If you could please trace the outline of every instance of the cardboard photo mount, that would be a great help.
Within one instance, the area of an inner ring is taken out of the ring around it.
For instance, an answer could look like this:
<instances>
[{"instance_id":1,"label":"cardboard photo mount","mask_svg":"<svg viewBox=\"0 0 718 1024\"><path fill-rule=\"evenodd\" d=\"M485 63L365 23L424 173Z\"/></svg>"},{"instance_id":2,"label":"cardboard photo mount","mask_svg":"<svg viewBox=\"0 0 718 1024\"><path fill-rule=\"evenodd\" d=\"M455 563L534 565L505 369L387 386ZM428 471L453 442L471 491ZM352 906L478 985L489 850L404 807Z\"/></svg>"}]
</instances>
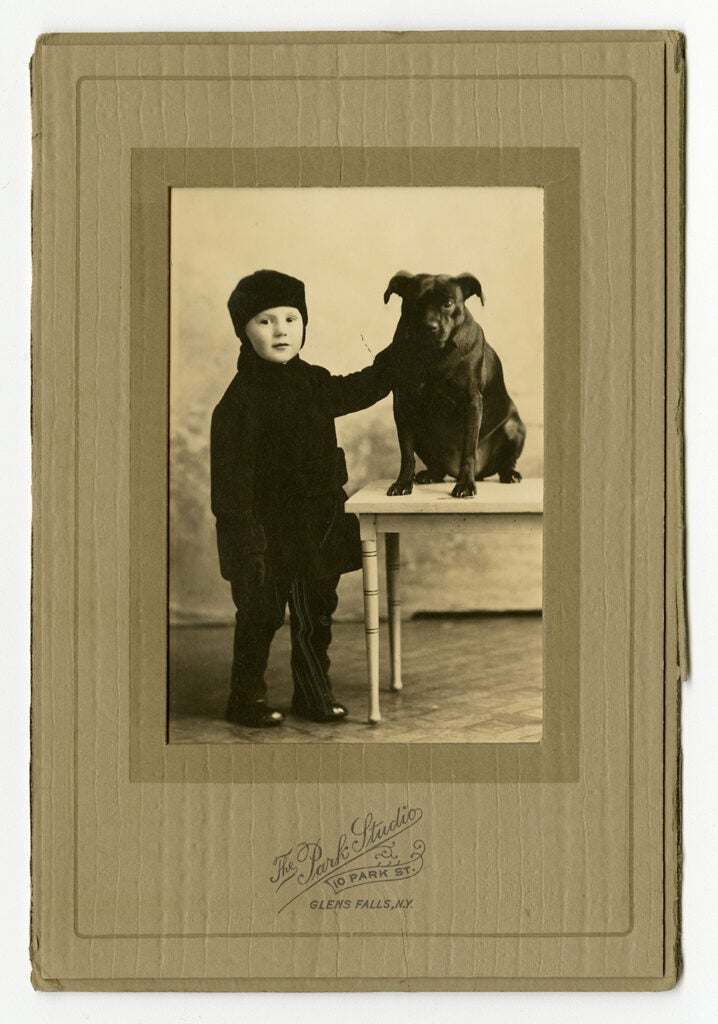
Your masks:
<instances>
[{"instance_id":1,"label":"cardboard photo mount","mask_svg":"<svg viewBox=\"0 0 718 1024\"><path fill-rule=\"evenodd\" d=\"M40 990L229 990L666 989L680 970L679 707L687 660L683 590L682 380L684 40L678 33L440 33L42 36L33 59L33 489L33 866L32 979ZM167 446L169 235L171 189L183 187L496 187L521 184L545 189L545 424L544 732L541 744L305 744L303 749L167 743Z\"/></svg>"}]
</instances>

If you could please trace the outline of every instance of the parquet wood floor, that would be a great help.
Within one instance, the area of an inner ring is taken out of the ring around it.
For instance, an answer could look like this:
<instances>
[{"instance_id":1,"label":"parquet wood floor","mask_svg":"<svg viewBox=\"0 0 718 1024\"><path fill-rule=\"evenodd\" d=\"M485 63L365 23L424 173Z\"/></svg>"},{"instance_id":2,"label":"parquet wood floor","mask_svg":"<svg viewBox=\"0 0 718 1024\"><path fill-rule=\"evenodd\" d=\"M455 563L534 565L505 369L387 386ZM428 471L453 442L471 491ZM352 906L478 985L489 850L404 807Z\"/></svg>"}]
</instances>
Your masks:
<instances>
[{"instance_id":1,"label":"parquet wood floor","mask_svg":"<svg viewBox=\"0 0 718 1024\"><path fill-rule=\"evenodd\" d=\"M367 688L363 626L359 623L340 623L333 627L332 676L335 695L350 708L350 717L339 725L320 725L295 719L287 712L291 699L288 625L279 631L274 640L267 675L270 702L288 713L281 727L267 730L240 728L224 721L232 645L232 627L177 627L170 631L170 717L169 740L173 743L280 742L539 742L542 732L542 621L540 616L504 615L414 620L402 624L404 691L389 692L388 638L386 623L381 626L381 724L372 727L366 722Z\"/></svg>"}]
</instances>

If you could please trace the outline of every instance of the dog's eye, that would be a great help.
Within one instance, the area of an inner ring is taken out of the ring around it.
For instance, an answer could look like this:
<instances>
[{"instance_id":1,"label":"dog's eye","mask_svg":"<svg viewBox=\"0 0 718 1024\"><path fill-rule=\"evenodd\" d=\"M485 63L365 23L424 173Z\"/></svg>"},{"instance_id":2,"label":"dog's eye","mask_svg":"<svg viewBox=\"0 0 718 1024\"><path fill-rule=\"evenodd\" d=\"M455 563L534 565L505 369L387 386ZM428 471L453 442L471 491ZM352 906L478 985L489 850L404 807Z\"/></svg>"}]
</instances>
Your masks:
<instances>
[{"instance_id":1,"label":"dog's eye","mask_svg":"<svg viewBox=\"0 0 718 1024\"><path fill-rule=\"evenodd\" d=\"M453 299L448 299L442 304L442 308L449 309L453 307L455 303Z\"/></svg>"}]
</instances>

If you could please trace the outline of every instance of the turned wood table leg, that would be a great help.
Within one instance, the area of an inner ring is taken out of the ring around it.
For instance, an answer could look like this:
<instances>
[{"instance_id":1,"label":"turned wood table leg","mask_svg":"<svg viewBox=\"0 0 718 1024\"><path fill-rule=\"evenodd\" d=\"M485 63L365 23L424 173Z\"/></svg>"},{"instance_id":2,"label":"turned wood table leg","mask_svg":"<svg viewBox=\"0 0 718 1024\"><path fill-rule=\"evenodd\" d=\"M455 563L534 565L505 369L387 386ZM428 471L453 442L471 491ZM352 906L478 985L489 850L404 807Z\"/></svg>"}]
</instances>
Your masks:
<instances>
[{"instance_id":1,"label":"turned wood table leg","mask_svg":"<svg viewBox=\"0 0 718 1024\"><path fill-rule=\"evenodd\" d=\"M403 688L401 668L401 628L400 605L400 541L398 532L385 534L386 550L387 599L388 611L391 669L391 689L397 691Z\"/></svg>"},{"instance_id":2,"label":"turned wood table leg","mask_svg":"<svg viewBox=\"0 0 718 1024\"><path fill-rule=\"evenodd\" d=\"M362 516L360 519L363 563L363 585L366 647L369 684L369 722L376 725L381 719L379 704L379 615L377 535L374 517Z\"/></svg>"}]
</instances>

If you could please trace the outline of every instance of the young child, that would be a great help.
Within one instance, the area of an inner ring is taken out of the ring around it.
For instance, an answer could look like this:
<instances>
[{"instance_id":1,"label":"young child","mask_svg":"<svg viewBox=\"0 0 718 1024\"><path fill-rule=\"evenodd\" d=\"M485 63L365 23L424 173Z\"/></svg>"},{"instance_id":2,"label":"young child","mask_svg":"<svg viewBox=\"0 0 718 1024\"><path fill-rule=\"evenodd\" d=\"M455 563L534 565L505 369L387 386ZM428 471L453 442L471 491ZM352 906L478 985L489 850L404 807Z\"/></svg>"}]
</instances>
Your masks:
<instances>
[{"instance_id":1,"label":"young child","mask_svg":"<svg viewBox=\"0 0 718 1024\"><path fill-rule=\"evenodd\" d=\"M299 717L320 722L341 722L348 709L334 697L328 674L332 616L336 608L339 576L362 566L357 518L345 512L347 474L343 451L337 446L334 418L370 406L390 392L393 376L390 349L385 349L367 369L345 376L335 376L300 359L308 319L303 282L274 270L260 270L239 281L227 304L241 346L236 374L213 413L211 432L211 495L222 576L230 581L236 614L230 696L226 716L231 722L254 727L279 726L284 716L266 702L265 671L273 635L283 623L286 606L289 602L293 686L292 712Z\"/></svg>"}]
</instances>

